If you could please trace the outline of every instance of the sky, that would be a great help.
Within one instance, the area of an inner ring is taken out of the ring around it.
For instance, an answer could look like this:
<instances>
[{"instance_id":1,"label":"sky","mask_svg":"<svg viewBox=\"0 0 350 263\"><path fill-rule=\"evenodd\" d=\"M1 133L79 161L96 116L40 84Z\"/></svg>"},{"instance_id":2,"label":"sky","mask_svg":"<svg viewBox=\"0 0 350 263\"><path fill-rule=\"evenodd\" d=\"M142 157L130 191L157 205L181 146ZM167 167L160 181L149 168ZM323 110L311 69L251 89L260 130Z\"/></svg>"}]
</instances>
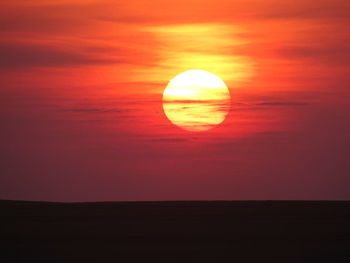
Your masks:
<instances>
[{"instance_id":1,"label":"sky","mask_svg":"<svg viewBox=\"0 0 350 263\"><path fill-rule=\"evenodd\" d=\"M59 201L124 201L181 200L350 200L350 32L350 2L346 0L166 0L51 0L0 0L0 199ZM231 96L231 108L224 122L209 131L197 132L186 131L172 124L163 112L162 95L169 81L180 73L192 69L206 70L220 77L228 86Z\"/></svg>"}]
</instances>

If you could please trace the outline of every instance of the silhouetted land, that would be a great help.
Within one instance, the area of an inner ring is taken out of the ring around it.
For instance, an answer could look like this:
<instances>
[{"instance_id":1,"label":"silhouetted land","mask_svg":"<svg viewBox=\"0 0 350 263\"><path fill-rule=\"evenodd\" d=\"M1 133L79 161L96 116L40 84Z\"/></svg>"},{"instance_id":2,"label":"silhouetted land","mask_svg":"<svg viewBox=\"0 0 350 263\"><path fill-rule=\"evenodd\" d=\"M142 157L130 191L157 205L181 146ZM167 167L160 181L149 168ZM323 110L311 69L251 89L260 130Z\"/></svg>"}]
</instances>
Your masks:
<instances>
[{"instance_id":1,"label":"silhouetted land","mask_svg":"<svg viewBox=\"0 0 350 263\"><path fill-rule=\"evenodd\" d=\"M2 251L0 255L0 262L125 262L136 261L149 262L161 260L165 262L199 262L203 261L224 262L228 258L234 262L350 262L350 202L268 201L198 202L122 202L90 203L57 203L10 201L0 201L0 210Z\"/></svg>"}]
</instances>

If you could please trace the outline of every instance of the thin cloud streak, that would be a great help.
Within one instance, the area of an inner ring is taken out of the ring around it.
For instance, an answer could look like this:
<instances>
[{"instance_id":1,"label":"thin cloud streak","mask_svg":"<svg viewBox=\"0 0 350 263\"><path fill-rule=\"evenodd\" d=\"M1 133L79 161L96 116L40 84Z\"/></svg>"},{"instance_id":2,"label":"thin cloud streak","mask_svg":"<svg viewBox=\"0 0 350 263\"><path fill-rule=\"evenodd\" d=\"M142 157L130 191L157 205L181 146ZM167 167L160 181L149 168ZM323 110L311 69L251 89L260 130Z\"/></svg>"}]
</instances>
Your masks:
<instances>
[{"instance_id":1,"label":"thin cloud streak","mask_svg":"<svg viewBox=\"0 0 350 263\"><path fill-rule=\"evenodd\" d=\"M105 59L97 57L90 56L87 54L82 54L73 50L65 50L50 46L10 43L0 43L0 54L1 58L0 63L0 68L7 70L30 67L65 67L70 66L92 64L121 63L122 60Z\"/></svg>"}]
</instances>

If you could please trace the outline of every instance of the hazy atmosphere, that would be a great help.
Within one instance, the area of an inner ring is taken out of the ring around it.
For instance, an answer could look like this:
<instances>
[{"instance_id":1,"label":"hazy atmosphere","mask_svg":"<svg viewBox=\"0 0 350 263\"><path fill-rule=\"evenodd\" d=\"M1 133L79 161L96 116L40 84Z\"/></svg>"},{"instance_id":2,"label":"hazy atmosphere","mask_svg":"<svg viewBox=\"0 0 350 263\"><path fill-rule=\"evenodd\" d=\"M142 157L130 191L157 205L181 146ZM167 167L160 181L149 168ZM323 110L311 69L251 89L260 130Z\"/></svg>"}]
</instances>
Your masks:
<instances>
[{"instance_id":1,"label":"hazy atmosphere","mask_svg":"<svg viewBox=\"0 0 350 263\"><path fill-rule=\"evenodd\" d=\"M335 0L301 1L218 0L214 1L184 0L126 1L98 0L16 0L10 1L0 0L0 134L1 142L0 199L56 201L212 200L275 199L337 200L350 199L350 93L349 89L350 75L350 1ZM221 78L228 88L231 100L227 116L221 123L206 131L194 131L182 129L170 122L163 109L163 92L171 79L181 73L193 69L205 70Z\"/></svg>"}]
</instances>

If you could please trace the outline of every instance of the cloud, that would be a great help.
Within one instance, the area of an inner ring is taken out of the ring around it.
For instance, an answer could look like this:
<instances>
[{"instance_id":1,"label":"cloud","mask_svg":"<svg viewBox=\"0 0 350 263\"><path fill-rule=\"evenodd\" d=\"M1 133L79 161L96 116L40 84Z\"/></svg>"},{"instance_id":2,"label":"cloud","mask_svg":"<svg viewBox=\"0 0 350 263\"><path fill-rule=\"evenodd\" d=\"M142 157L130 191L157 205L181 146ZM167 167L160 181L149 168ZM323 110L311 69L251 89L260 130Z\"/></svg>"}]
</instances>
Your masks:
<instances>
[{"instance_id":1,"label":"cloud","mask_svg":"<svg viewBox=\"0 0 350 263\"><path fill-rule=\"evenodd\" d=\"M287 45L281 48L279 52L282 56L289 58L296 59L302 59L313 60L323 64L341 65L345 65L345 66L350 64L350 52L349 37L345 38L333 34L332 41L326 40L322 42L318 42L318 41L310 43L300 43L292 45Z\"/></svg>"},{"instance_id":2,"label":"cloud","mask_svg":"<svg viewBox=\"0 0 350 263\"><path fill-rule=\"evenodd\" d=\"M174 138L170 137L172 138L161 138L151 139L148 141L159 142L172 142L176 143L181 142L186 142L190 140L191 139L185 138Z\"/></svg>"},{"instance_id":3,"label":"cloud","mask_svg":"<svg viewBox=\"0 0 350 263\"><path fill-rule=\"evenodd\" d=\"M75 0L67 1L25 1L15 0L5 5L0 3L0 30L6 30L55 32L66 31L78 27L83 27L94 20L121 23L148 23L165 24L215 22L235 22L260 19L284 19L303 18L308 19L347 20L350 7L350 3L342 0L319 0L316 5L314 0L292 1L271 0L267 1L253 0L237 0L233 1L229 0L208 1L192 0L183 1L171 0L139 0L136 5L134 1L124 0L116 1L112 0L86 1Z\"/></svg>"},{"instance_id":4,"label":"cloud","mask_svg":"<svg viewBox=\"0 0 350 263\"><path fill-rule=\"evenodd\" d=\"M271 20L272 19L305 19L336 20L348 20L350 7L350 3L342 0L319 0L316 5L314 0L295 1L289 0L285 1L275 0L262 1L258 0L226 0L210 1L190 0L185 1L167 0L155 0L151 2L147 0L139 0L137 5L131 1L121 0L118 6L112 6L113 0L106 0L103 4L111 7L97 17L106 21L113 21L117 22L124 21L129 23L148 22L163 24L197 23L210 22L218 22L235 23L260 20L265 19Z\"/></svg>"},{"instance_id":5,"label":"cloud","mask_svg":"<svg viewBox=\"0 0 350 263\"><path fill-rule=\"evenodd\" d=\"M265 3L260 10L260 17L276 19L320 19L333 20L348 19L349 15L350 6L349 2L341 0L319 0L316 5L314 0L296 1L284 1L270 0Z\"/></svg>"},{"instance_id":6,"label":"cloud","mask_svg":"<svg viewBox=\"0 0 350 263\"><path fill-rule=\"evenodd\" d=\"M107 108L92 108L86 107L84 108L68 108L60 110L61 111L65 112L82 113L124 113L132 111L129 109L125 109Z\"/></svg>"},{"instance_id":7,"label":"cloud","mask_svg":"<svg viewBox=\"0 0 350 263\"><path fill-rule=\"evenodd\" d=\"M45 3L30 4L31 1L26 1L26 4L22 3L16 0L5 5L0 3L0 31L15 33L13 32L26 33L40 33L54 35L75 31L87 24L88 22L86 14L87 6L83 8L81 5L71 4L52 5ZM79 12L79 16L75 15Z\"/></svg>"},{"instance_id":8,"label":"cloud","mask_svg":"<svg viewBox=\"0 0 350 263\"><path fill-rule=\"evenodd\" d=\"M304 94L302 96L299 94L295 94L288 92L282 95L264 96L260 96L256 94L244 95L242 97L236 98L236 100L232 102L232 105L235 110L263 110L267 107L257 107L260 106L282 107L295 106L307 106L313 104L309 97ZM288 99L287 96L291 97L291 99Z\"/></svg>"},{"instance_id":9,"label":"cloud","mask_svg":"<svg viewBox=\"0 0 350 263\"><path fill-rule=\"evenodd\" d=\"M306 102L289 102L277 101L273 101L271 102L261 102L256 104L256 105L263 106L305 106L310 104Z\"/></svg>"},{"instance_id":10,"label":"cloud","mask_svg":"<svg viewBox=\"0 0 350 263\"><path fill-rule=\"evenodd\" d=\"M7 69L17 69L29 67L51 67L70 66L92 64L119 63L123 61L113 58L107 58L96 57L82 53L77 52L73 50L66 50L51 46L33 44L23 43L0 43L0 68Z\"/></svg>"}]
</instances>

